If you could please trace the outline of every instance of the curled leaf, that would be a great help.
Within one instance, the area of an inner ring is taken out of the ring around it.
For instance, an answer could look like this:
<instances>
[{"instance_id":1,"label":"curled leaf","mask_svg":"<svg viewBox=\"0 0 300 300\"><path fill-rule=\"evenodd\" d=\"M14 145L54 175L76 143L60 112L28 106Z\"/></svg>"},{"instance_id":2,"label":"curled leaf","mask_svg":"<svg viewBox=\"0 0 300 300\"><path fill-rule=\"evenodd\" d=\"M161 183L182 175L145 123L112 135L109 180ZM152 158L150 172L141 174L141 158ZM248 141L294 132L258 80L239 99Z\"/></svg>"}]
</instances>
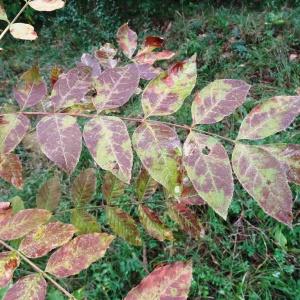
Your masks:
<instances>
[{"instance_id":1,"label":"curled leaf","mask_svg":"<svg viewBox=\"0 0 300 300\"><path fill-rule=\"evenodd\" d=\"M15 23L11 25L10 26L10 32L13 37L17 39L28 40L34 40L38 38L37 34L34 30L34 28L32 25L23 23Z\"/></svg>"},{"instance_id":2,"label":"curled leaf","mask_svg":"<svg viewBox=\"0 0 300 300\"><path fill-rule=\"evenodd\" d=\"M137 46L137 35L134 31L129 28L128 23L125 23L118 29L117 36L118 43L123 52L128 58L132 58Z\"/></svg>"}]
</instances>

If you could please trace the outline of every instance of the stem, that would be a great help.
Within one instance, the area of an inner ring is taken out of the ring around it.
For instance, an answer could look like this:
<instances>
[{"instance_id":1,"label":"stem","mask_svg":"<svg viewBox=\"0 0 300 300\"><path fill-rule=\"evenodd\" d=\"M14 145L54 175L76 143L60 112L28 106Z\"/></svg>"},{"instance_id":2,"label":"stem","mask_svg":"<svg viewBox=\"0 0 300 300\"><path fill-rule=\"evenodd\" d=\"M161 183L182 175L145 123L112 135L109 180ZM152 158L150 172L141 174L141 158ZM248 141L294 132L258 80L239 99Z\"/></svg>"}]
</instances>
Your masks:
<instances>
[{"instance_id":1,"label":"stem","mask_svg":"<svg viewBox=\"0 0 300 300\"><path fill-rule=\"evenodd\" d=\"M0 40L3 39L3 38L10 28L10 26L16 22L16 21L20 16L29 4L29 1L26 1L26 2L19 12L15 17L7 26L3 31L0 36Z\"/></svg>"},{"instance_id":2,"label":"stem","mask_svg":"<svg viewBox=\"0 0 300 300\"><path fill-rule=\"evenodd\" d=\"M4 247L11 251L13 251L15 252L28 264L37 272L42 274L44 278L45 278L50 282L58 289L70 299L76 300L76 298L65 289L50 276L25 256L19 251L15 249L2 240L0 238L0 244Z\"/></svg>"},{"instance_id":3,"label":"stem","mask_svg":"<svg viewBox=\"0 0 300 300\"><path fill-rule=\"evenodd\" d=\"M192 126L177 124L173 124L175 123L160 121L150 120L148 121L161 123L167 125L172 126L190 131L194 131L212 136L213 136L219 139L229 142L233 144L237 143L233 140L229 138L221 136L217 134L205 131L195 128ZM93 118L99 116L96 114L88 114L74 113L54 112L20 112L21 114L26 115L31 115L35 116L42 115L46 116L55 114L59 115L63 115L77 117L89 118ZM145 122L145 118L139 118L123 117L119 116L119 118L128 121L141 123Z\"/></svg>"}]
</instances>

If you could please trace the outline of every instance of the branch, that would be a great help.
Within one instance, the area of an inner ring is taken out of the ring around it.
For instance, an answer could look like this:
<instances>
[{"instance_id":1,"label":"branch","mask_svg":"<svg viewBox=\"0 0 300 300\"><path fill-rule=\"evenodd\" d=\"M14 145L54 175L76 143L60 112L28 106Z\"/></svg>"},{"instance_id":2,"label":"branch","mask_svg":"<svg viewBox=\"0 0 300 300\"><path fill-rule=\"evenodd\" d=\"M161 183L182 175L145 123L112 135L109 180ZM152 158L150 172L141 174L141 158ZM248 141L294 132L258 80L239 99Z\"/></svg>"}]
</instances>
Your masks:
<instances>
[{"instance_id":1,"label":"branch","mask_svg":"<svg viewBox=\"0 0 300 300\"><path fill-rule=\"evenodd\" d=\"M150 120L152 122L156 122L175 127L187 130L188 131L194 131L212 136L223 140L233 144L237 144L235 143L237 142L229 138L221 136L217 134L198 129L193 126L184 125L167 122L162 121ZM93 118L98 116L100 115L94 114L88 114L74 113L54 112L18 112L24 115L34 116L45 115L47 116L50 115L56 114L69 116L87 118ZM121 119L128 121L141 123L145 122L145 118L136 118L117 116Z\"/></svg>"},{"instance_id":2,"label":"branch","mask_svg":"<svg viewBox=\"0 0 300 300\"><path fill-rule=\"evenodd\" d=\"M13 251L17 253L22 259L24 261L29 265L37 272L42 274L44 278L45 278L50 282L65 295L70 299L72 300L76 300L76 298L65 289L50 276L44 271L41 269L35 264L25 256L19 251L15 249L2 240L0 238L0 244L4 247L11 251Z\"/></svg>"},{"instance_id":3,"label":"branch","mask_svg":"<svg viewBox=\"0 0 300 300\"><path fill-rule=\"evenodd\" d=\"M10 28L11 25L15 23L20 16L29 4L29 1L26 1L26 2L19 12L12 21L13 22L9 22L9 23L5 29L3 31L0 36L0 40L3 39L3 38Z\"/></svg>"}]
</instances>

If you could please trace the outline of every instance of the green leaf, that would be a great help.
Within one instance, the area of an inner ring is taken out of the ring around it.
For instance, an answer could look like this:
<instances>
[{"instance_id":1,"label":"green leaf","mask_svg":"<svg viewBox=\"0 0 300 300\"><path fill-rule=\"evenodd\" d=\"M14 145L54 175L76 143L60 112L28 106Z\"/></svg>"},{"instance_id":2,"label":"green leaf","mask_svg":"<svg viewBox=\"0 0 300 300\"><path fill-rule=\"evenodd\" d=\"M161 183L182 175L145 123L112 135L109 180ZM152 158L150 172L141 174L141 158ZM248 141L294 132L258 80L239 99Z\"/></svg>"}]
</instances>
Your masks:
<instances>
[{"instance_id":1,"label":"green leaf","mask_svg":"<svg viewBox=\"0 0 300 300\"><path fill-rule=\"evenodd\" d=\"M138 229L135 222L132 217L122 210L118 208L114 207L107 206L106 205L105 210L107 221L110 226L115 234L121 237L127 241L129 243L136 246L141 246L142 243Z\"/></svg>"},{"instance_id":2,"label":"green leaf","mask_svg":"<svg viewBox=\"0 0 300 300\"><path fill-rule=\"evenodd\" d=\"M77 229L80 235L81 234L92 233L97 232L101 232L101 227L96 218L92 215L82 209L73 209L71 212L71 222Z\"/></svg>"},{"instance_id":3,"label":"green leaf","mask_svg":"<svg viewBox=\"0 0 300 300\"><path fill-rule=\"evenodd\" d=\"M138 208L139 216L141 223L149 234L150 235L156 239L160 241L169 240L174 240L174 238L172 232L163 224L159 218L152 210L147 207L143 205L139 205Z\"/></svg>"},{"instance_id":4,"label":"green leaf","mask_svg":"<svg viewBox=\"0 0 300 300\"><path fill-rule=\"evenodd\" d=\"M103 183L102 188L102 192L105 200L107 204L113 204L115 200L116 200L121 197L124 193L125 189L125 184L110 172L106 172L105 174Z\"/></svg>"},{"instance_id":5,"label":"green leaf","mask_svg":"<svg viewBox=\"0 0 300 300\"><path fill-rule=\"evenodd\" d=\"M18 196L16 196L11 199L10 200L13 211L14 215L15 214L21 211L22 210L24 210L24 203L22 199Z\"/></svg>"},{"instance_id":6,"label":"green leaf","mask_svg":"<svg viewBox=\"0 0 300 300\"><path fill-rule=\"evenodd\" d=\"M83 170L74 180L72 185L71 190L72 199L76 206L77 205L83 205L90 202L96 190L96 181L95 170L92 168L88 168L90 169Z\"/></svg>"},{"instance_id":7,"label":"green leaf","mask_svg":"<svg viewBox=\"0 0 300 300\"><path fill-rule=\"evenodd\" d=\"M46 181L40 188L37 193L36 200L36 202L37 208L46 209L50 211L55 211L57 208L59 204L61 196L61 190L60 181L58 176L54 176Z\"/></svg>"},{"instance_id":8,"label":"green leaf","mask_svg":"<svg viewBox=\"0 0 300 300\"><path fill-rule=\"evenodd\" d=\"M146 170L145 168L141 168L137 181L136 186L136 192L138 201L141 201L149 198L154 194L157 189L158 185L158 182L153 179Z\"/></svg>"}]
</instances>

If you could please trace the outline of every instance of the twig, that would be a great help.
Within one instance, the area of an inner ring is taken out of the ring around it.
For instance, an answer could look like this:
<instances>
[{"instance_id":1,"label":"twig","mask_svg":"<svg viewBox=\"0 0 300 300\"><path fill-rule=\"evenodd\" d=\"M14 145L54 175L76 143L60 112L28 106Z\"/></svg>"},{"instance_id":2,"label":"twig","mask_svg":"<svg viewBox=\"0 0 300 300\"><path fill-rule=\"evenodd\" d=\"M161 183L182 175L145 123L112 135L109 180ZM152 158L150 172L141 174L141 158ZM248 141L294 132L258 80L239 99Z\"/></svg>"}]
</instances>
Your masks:
<instances>
[{"instance_id":1,"label":"twig","mask_svg":"<svg viewBox=\"0 0 300 300\"><path fill-rule=\"evenodd\" d=\"M41 269L35 264L25 256L19 251L16 249L15 249L2 240L0 238L0 244L4 247L11 251L13 251L17 253L22 259L24 261L29 265L37 272L42 274L44 278L45 278L50 282L58 289L70 299L75 300L77 299L65 289L50 276L44 271Z\"/></svg>"},{"instance_id":2,"label":"twig","mask_svg":"<svg viewBox=\"0 0 300 300\"><path fill-rule=\"evenodd\" d=\"M217 134L198 129L193 126L172 123L170 122L159 121L153 120L148 120L151 122L161 123L167 125L183 129L190 131L194 131L212 136L213 136L236 145L236 141L233 140L229 138L221 136ZM45 116L56 114L57 115L63 115L76 117L89 118L93 118L99 116L96 114L83 114L79 113L57 112L19 112L20 114L32 116L44 115ZM119 118L128 121L142 123L146 122L147 121L143 118L137 118L125 117L119 116Z\"/></svg>"}]
</instances>

